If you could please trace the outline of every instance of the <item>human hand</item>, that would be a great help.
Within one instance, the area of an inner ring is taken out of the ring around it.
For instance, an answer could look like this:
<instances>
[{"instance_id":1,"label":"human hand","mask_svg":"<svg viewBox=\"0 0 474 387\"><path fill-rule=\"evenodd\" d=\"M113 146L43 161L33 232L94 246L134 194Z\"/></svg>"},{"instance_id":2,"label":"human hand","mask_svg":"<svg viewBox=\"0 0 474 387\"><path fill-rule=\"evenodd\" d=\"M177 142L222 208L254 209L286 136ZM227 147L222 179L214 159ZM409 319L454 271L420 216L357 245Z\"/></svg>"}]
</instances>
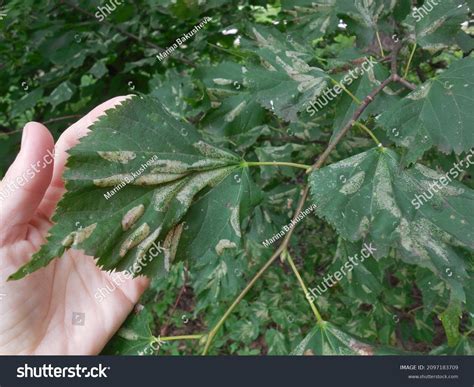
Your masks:
<instances>
[{"instance_id":1,"label":"human hand","mask_svg":"<svg viewBox=\"0 0 474 387\"><path fill-rule=\"evenodd\" d=\"M0 354L60 354L77 355L98 354L128 315L150 282L144 277L126 280L99 305L94 296L96 290L112 284L113 275L100 270L95 264L94 258L86 255L80 250L69 250L46 267L18 281L6 281L8 277L29 260L44 242L48 231L52 224L50 219L59 200L65 191L62 176L67 156L66 151L77 143L79 138L86 134L90 125L105 111L123 101L127 97L116 97L100 105L65 131L54 146L54 141L46 126L31 121L24 128L20 152L0 183L0 193L9 192L8 197L0 196ZM54 163L51 156L54 148ZM13 182L17 186L11 191ZM10 182L10 192L6 188ZM24 179L16 179L23 175Z\"/></svg>"}]
</instances>

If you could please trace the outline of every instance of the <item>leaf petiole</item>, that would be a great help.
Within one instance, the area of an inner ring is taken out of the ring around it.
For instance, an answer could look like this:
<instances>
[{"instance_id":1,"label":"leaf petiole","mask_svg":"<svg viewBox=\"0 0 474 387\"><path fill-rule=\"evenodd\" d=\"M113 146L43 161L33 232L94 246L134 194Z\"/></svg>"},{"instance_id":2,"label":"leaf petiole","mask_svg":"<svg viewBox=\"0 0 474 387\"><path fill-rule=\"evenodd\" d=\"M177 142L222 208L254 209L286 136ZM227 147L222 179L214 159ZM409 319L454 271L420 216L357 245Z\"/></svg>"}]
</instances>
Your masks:
<instances>
[{"instance_id":1,"label":"leaf petiole","mask_svg":"<svg viewBox=\"0 0 474 387\"><path fill-rule=\"evenodd\" d=\"M362 102L341 83L331 77L332 78L330 78L333 83L338 86L352 98L354 102L355 102L359 105L363 103Z\"/></svg>"},{"instance_id":2,"label":"leaf petiole","mask_svg":"<svg viewBox=\"0 0 474 387\"><path fill-rule=\"evenodd\" d=\"M356 125L368 134L377 145L378 147L382 147L382 145L381 143L371 130L366 126L363 124L359 122L355 122Z\"/></svg>"},{"instance_id":3,"label":"leaf petiole","mask_svg":"<svg viewBox=\"0 0 474 387\"><path fill-rule=\"evenodd\" d=\"M311 166L309 165L295 163L287 162L278 162L272 161L274 162L243 162L241 163L241 167L260 166L285 166L298 168L307 170L311 168Z\"/></svg>"},{"instance_id":4,"label":"leaf petiole","mask_svg":"<svg viewBox=\"0 0 474 387\"><path fill-rule=\"evenodd\" d=\"M168 341L187 340L199 340L205 335L203 334L198 334L196 335L187 335L175 336L161 337L155 338L159 341Z\"/></svg>"},{"instance_id":5,"label":"leaf petiole","mask_svg":"<svg viewBox=\"0 0 474 387\"><path fill-rule=\"evenodd\" d=\"M410 54L409 58L404 74L403 78L407 78L407 77L410 67L415 51L417 47L417 43L415 43Z\"/></svg>"},{"instance_id":6,"label":"leaf petiole","mask_svg":"<svg viewBox=\"0 0 474 387\"><path fill-rule=\"evenodd\" d=\"M297 278L300 285L304 293L306 299L310 305L311 308L316 318L318 323L324 322L323 317L322 319L321 315L313 301L308 298L307 295L309 292L300 274L297 269L291 256L287 250L285 250L282 254L282 258L287 259L294 273Z\"/></svg>"}]
</instances>

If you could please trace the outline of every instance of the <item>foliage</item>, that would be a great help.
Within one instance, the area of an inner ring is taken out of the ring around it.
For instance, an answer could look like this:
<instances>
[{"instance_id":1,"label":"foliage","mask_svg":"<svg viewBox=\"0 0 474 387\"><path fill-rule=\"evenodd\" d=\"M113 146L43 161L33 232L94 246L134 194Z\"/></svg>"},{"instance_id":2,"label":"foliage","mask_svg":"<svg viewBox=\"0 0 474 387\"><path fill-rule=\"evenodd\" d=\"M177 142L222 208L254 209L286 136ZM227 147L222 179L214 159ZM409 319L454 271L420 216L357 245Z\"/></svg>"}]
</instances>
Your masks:
<instances>
[{"instance_id":1,"label":"foliage","mask_svg":"<svg viewBox=\"0 0 474 387\"><path fill-rule=\"evenodd\" d=\"M22 124L32 119L45 122L57 138L62 129L105 99L121 94L136 94L93 124L91 133L71 150L64 176L67 192L58 207L47 243L11 278L18 279L44 266L70 248L83 249L105 270L129 270L152 277L152 284L137 307L103 352L117 354L192 354L200 352L218 354L385 354L394 353L471 354L474 307L473 168L466 162L474 145L472 103L473 99L471 1L448 0L426 12L422 1L358 0L236 1L140 1L122 4L100 21L95 15L100 1L12 1L1 24L1 144L3 174L17 151ZM162 61L155 57L206 17L212 19ZM344 266L347 272L315 298L307 292ZM347 263L371 242L377 248L374 254L349 270ZM139 265L155 242L165 249L144 268ZM313 115L310 108L319 100L328 102ZM360 66L370 60L377 63L359 74ZM432 196L420 205L415 198L429 192ZM433 182L441 182L450 179L433 193Z\"/></svg>"}]
</instances>

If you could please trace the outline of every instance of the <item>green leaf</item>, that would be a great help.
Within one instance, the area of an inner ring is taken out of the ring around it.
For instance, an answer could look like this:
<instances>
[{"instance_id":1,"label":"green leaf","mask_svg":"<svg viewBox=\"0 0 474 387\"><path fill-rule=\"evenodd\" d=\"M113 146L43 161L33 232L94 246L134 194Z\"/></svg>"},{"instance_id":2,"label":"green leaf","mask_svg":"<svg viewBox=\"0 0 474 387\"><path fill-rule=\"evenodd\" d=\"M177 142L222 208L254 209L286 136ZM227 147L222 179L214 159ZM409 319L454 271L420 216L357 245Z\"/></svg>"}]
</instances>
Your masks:
<instances>
[{"instance_id":1,"label":"green leaf","mask_svg":"<svg viewBox=\"0 0 474 387\"><path fill-rule=\"evenodd\" d=\"M399 157L394 151L384 148L375 148L315 171L310 175L310 182L313 201L317 206L316 212L334 226L342 237L351 241L365 240L373 243L376 249L375 258L387 256L390 247L396 247L404 261L430 269L448 284L456 300L466 301L463 286L467 278L466 266L467 262L458 251L458 246L474 250L474 191L454 180L419 164L407 170L401 169ZM433 181L444 182L438 191L433 190ZM428 189L433 199L429 200Z\"/></svg>"},{"instance_id":2,"label":"green leaf","mask_svg":"<svg viewBox=\"0 0 474 387\"><path fill-rule=\"evenodd\" d=\"M100 79L101 78L106 74L108 73L108 70L103 61L98 61L91 67L89 71L96 79Z\"/></svg>"},{"instance_id":3,"label":"green leaf","mask_svg":"<svg viewBox=\"0 0 474 387\"><path fill-rule=\"evenodd\" d=\"M430 355L440 356L441 355L449 355L474 356L474 341L466 336L462 336L454 347L450 347L448 344L443 345L434 349L430 353Z\"/></svg>"},{"instance_id":4,"label":"green leaf","mask_svg":"<svg viewBox=\"0 0 474 387\"><path fill-rule=\"evenodd\" d=\"M254 150L260 162L274 162L290 160L294 160L293 154L297 152L301 154L306 148L306 146L290 143L285 144L287 145L279 146L263 146ZM295 168L267 166L268 167L260 167L262 179L271 179L277 177L279 171L283 176L294 177Z\"/></svg>"},{"instance_id":5,"label":"green leaf","mask_svg":"<svg viewBox=\"0 0 474 387\"><path fill-rule=\"evenodd\" d=\"M437 146L442 152L448 153L453 151L457 154L468 150L474 146L474 132L471 127L474 120L474 113L472 106L474 99L474 58L465 58L452 64L450 68L438 76L426 82L397 103L393 104L389 110L382 114L379 121L387 130L389 137L399 145L407 148L406 162L410 163L415 161L433 146Z\"/></svg>"},{"instance_id":6,"label":"green leaf","mask_svg":"<svg viewBox=\"0 0 474 387\"><path fill-rule=\"evenodd\" d=\"M166 108L170 113L178 119L181 119L190 115L199 113L197 110L192 110L191 103L196 98L191 77L179 73L173 69L168 71L165 75L159 74L155 75L149 82L149 87L151 91L149 95L159 100Z\"/></svg>"},{"instance_id":7,"label":"green leaf","mask_svg":"<svg viewBox=\"0 0 474 387\"><path fill-rule=\"evenodd\" d=\"M339 282L348 296L355 300L372 304L376 302L378 296L383 292L383 287L379 278L384 275L379 268L379 264L370 257L364 260L362 264L355 265L351 263L350 257L354 258L357 253L359 256L363 247L361 243L351 243L339 238L339 242L333 263L326 272L334 274L336 271L340 271L343 266L347 270L347 274Z\"/></svg>"},{"instance_id":8,"label":"green leaf","mask_svg":"<svg viewBox=\"0 0 474 387\"><path fill-rule=\"evenodd\" d=\"M370 29L377 29L377 23L395 7L396 3L395 1L387 0L374 0L370 1L360 0L356 0L349 2L343 0L339 0L337 5L339 13L345 14L357 21L360 25Z\"/></svg>"},{"instance_id":9,"label":"green leaf","mask_svg":"<svg viewBox=\"0 0 474 387\"><path fill-rule=\"evenodd\" d=\"M384 20L389 13L393 10L397 2L390 0L373 0L369 1L363 0L356 0L352 1L338 0L337 3L337 12L346 16L348 16L343 19L346 20L348 25L347 30L355 32L360 46L373 45L375 42L375 33L379 30L393 29L389 22L384 22Z\"/></svg>"},{"instance_id":10,"label":"green leaf","mask_svg":"<svg viewBox=\"0 0 474 387\"><path fill-rule=\"evenodd\" d=\"M53 105L53 110L57 106L63 102L70 100L74 93L76 89L75 85L68 81L64 81L57 87L53 90L49 97L48 96L45 100Z\"/></svg>"},{"instance_id":11,"label":"green leaf","mask_svg":"<svg viewBox=\"0 0 474 387\"><path fill-rule=\"evenodd\" d=\"M441 313L439 317L443 325L447 338L448 342L448 346L453 347L457 344L460 338L459 326L462 313L460 302L452 301L446 310Z\"/></svg>"},{"instance_id":12,"label":"green leaf","mask_svg":"<svg viewBox=\"0 0 474 387\"><path fill-rule=\"evenodd\" d=\"M335 5L336 0L284 0L282 3L282 9L286 11L290 16L290 18L295 20L287 39L292 40L295 36L301 41L310 41L321 37L328 33L332 33L336 30L339 20L337 16L337 9Z\"/></svg>"},{"instance_id":13,"label":"green leaf","mask_svg":"<svg viewBox=\"0 0 474 387\"><path fill-rule=\"evenodd\" d=\"M265 341L268 347L268 355L287 355L288 351L286 342L285 337L283 333L274 329L268 329L265 333Z\"/></svg>"},{"instance_id":14,"label":"green leaf","mask_svg":"<svg viewBox=\"0 0 474 387\"><path fill-rule=\"evenodd\" d=\"M416 43L422 47L429 50L439 50L457 44L458 34L467 35L461 29L461 24L469 19L469 9L466 0L443 0L435 5L434 2L426 2L425 4L414 9L405 21L409 25L414 29Z\"/></svg>"},{"instance_id":15,"label":"green leaf","mask_svg":"<svg viewBox=\"0 0 474 387\"><path fill-rule=\"evenodd\" d=\"M432 272L426 269L419 268L416 273L416 284L422 293L423 301L423 315L425 318L434 311L437 306L446 304L446 300L449 300L449 295L447 292L447 287L445 282L439 278ZM467 281L466 291L466 295L468 298L470 293L469 288L469 284L471 281Z\"/></svg>"},{"instance_id":16,"label":"green leaf","mask_svg":"<svg viewBox=\"0 0 474 387\"><path fill-rule=\"evenodd\" d=\"M326 87L328 77L320 68L309 66L306 61L311 58L311 54L296 43L286 41L280 32L274 29L269 29L261 27L252 27L252 33L255 40L250 47L261 59L262 67L250 67L244 76L245 80L261 105L272 112L285 121L296 121L298 112L302 111L310 100L316 99Z\"/></svg>"},{"instance_id":17,"label":"green leaf","mask_svg":"<svg viewBox=\"0 0 474 387\"><path fill-rule=\"evenodd\" d=\"M18 116L23 113L27 110L33 108L37 103L43 96L44 90L43 88L37 88L27 94L18 101L14 103L16 104L12 108L11 112L11 116L14 117Z\"/></svg>"},{"instance_id":18,"label":"green leaf","mask_svg":"<svg viewBox=\"0 0 474 387\"><path fill-rule=\"evenodd\" d=\"M247 70L244 66L231 62L222 62L218 66L202 68L198 69L198 75L205 85L208 94L214 107L207 113L203 123L214 133L229 136L247 132L262 123L265 115L265 111L259 104L256 99L256 95L252 93L244 83L244 75Z\"/></svg>"},{"instance_id":19,"label":"green leaf","mask_svg":"<svg viewBox=\"0 0 474 387\"><path fill-rule=\"evenodd\" d=\"M240 320L235 324L233 325L231 334L231 338L239 342L243 342L245 344L249 344L257 338L259 334L259 325L253 321L249 320Z\"/></svg>"},{"instance_id":20,"label":"green leaf","mask_svg":"<svg viewBox=\"0 0 474 387\"><path fill-rule=\"evenodd\" d=\"M70 248L84 249L87 254L98 257L98 265L107 270L131 270L135 274L143 273L149 275L166 274L176 254L181 235L189 233L184 228L183 218L195 199L207 186L226 191L230 211L223 211L215 218L208 220L217 224L226 224L226 237L241 237L240 229L241 209L243 214L247 213L250 203L242 204L237 201L245 198L245 184L219 185L231 174L239 176L246 173L240 166L242 160L231 152L217 148L203 141L191 125L177 121L155 100L149 97L139 98L135 97L112 110L92 126L92 132L71 150L64 176L67 192L59 204L53 219L54 225L50 232L47 243L33 256L32 260L11 277L17 279L44 266ZM216 196L209 195L198 203L199 211L209 205ZM185 237L190 252L198 251L203 245L189 246L190 236ZM146 253L155 244L155 253ZM220 241L214 246L207 247L216 251ZM200 233L193 227L193 232Z\"/></svg>"},{"instance_id":21,"label":"green leaf","mask_svg":"<svg viewBox=\"0 0 474 387\"><path fill-rule=\"evenodd\" d=\"M327 322L320 322L310 332L298 345L293 351L291 355L360 355L364 356L377 355L391 355L400 354L403 352L396 349L371 345L341 330L331 323Z\"/></svg>"},{"instance_id":22,"label":"green leaf","mask_svg":"<svg viewBox=\"0 0 474 387\"><path fill-rule=\"evenodd\" d=\"M184 259L188 257L197 257L196 262L191 265L190 269L194 271L193 286L199 297L199 306L207 305L234 297L244 285L245 259L242 255L242 251L240 219L245 219L249 214L249 209L260 201L261 195L250 178L248 169L242 169L230 174L217 186L201 197L190 209L183 219L184 226L175 259Z\"/></svg>"},{"instance_id":23,"label":"green leaf","mask_svg":"<svg viewBox=\"0 0 474 387\"><path fill-rule=\"evenodd\" d=\"M132 313L127 319L111 341L107 345L101 354L108 355L152 355L160 343L158 343L156 338L152 335L151 327L153 324L153 316L147 309L143 309L138 314Z\"/></svg>"}]
</instances>

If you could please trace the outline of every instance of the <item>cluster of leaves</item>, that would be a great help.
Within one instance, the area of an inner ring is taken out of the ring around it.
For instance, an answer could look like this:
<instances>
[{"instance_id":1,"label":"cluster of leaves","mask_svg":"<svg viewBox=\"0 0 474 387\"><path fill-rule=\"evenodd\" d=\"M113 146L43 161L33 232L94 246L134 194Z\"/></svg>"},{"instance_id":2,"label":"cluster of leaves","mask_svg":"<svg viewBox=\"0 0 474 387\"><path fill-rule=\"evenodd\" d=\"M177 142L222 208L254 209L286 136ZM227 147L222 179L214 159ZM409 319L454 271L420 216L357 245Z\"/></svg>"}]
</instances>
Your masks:
<instances>
[{"instance_id":1,"label":"cluster of leaves","mask_svg":"<svg viewBox=\"0 0 474 387\"><path fill-rule=\"evenodd\" d=\"M423 7L423 1L357 0L301 0L276 2L215 0L202 7L197 0L125 3L100 23L93 15L98 2L44 2L43 15L30 15L27 2L13 2L3 27L0 48L10 66L0 75L9 87L0 101L6 122L19 125L32 118L45 121L61 116L79 115L105 97L132 91L139 94L113 110L92 126L92 133L70 152L65 178L67 191L57 210L47 243L13 278L18 279L48 264L69 248L85 249L106 270L124 270L139 263L153 243L159 242L168 249L142 271L154 279L139 307L108 345L105 353L156 353L160 335L192 336L200 342L165 341L158 353L196 353L233 300L272 255L281 239L267 248L261 243L278 233L295 216L304 184L309 183L316 214L301 220L287 246L309 287L315 287L326 274L337 271L368 242L376 245L376 253L315 300L324 320L316 320L285 259L269 267L225 320L211 347L213 353L262 354L379 354L404 351L443 354L472 354L474 247L474 195L471 168L465 170L418 209L411 203L474 148L473 117L469 107L474 99L471 11L473 1L451 0L440 3L420 19L414 7ZM206 15L212 20L165 61L158 61L154 55L194 27ZM312 116L307 107L334 85L345 82L344 92ZM334 146L361 106L368 106L356 119L384 144L378 147L356 127ZM335 146L325 166L308 174L289 165L312 165L327 147ZM391 82L368 101L366 97L392 74L396 65L406 84ZM348 83L347 76L370 57L377 64ZM107 200L102 196L127 178L133 180ZM6 136L5 149L14 155L14 133ZM131 175L147 162L147 169L136 179ZM392 51L398 62L386 57ZM32 91L21 88L26 81Z\"/></svg>"}]
</instances>

